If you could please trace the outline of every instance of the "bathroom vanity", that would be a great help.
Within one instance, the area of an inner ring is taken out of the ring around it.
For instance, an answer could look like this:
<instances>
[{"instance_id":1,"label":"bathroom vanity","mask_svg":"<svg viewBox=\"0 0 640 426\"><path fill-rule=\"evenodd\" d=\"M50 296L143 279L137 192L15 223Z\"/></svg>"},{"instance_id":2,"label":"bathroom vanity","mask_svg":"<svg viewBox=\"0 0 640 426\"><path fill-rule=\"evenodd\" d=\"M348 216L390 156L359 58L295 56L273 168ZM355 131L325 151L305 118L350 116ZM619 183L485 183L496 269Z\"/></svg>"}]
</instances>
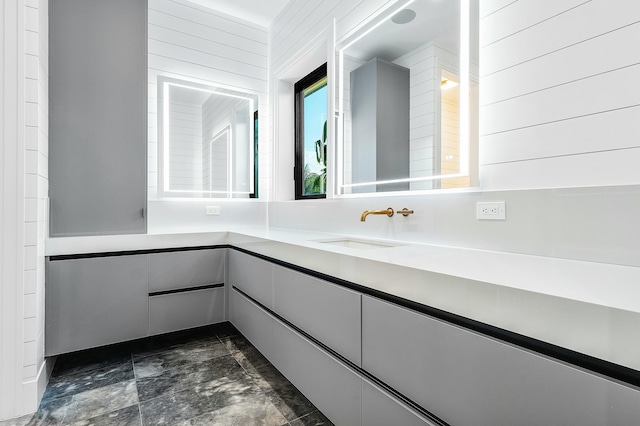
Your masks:
<instances>
[{"instance_id":1,"label":"bathroom vanity","mask_svg":"<svg viewBox=\"0 0 640 426\"><path fill-rule=\"evenodd\" d=\"M230 232L174 235L174 247L167 247L167 237L158 235L131 236L118 242L113 237L75 238L52 240L48 247L47 354L52 355L227 320L233 324L336 425L427 425L628 424L638 416L638 359L636 343L625 339L609 342L624 359L601 353L602 314L609 316L609 326L635 319L630 300L616 300L614 291L608 299L591 300L600 277L615 275L619 290L639 280L637 268L388 241L360 241L360 245L335 242L356 241L344 236L280 229L249 229ZM580 311L585 323L562 322L563 316ZM602 404L602 395L610 395L608 404ZM580 287L572 280L581 277ZM537 312L536 322L529 320Z\"/></svg>"}]
</instances>

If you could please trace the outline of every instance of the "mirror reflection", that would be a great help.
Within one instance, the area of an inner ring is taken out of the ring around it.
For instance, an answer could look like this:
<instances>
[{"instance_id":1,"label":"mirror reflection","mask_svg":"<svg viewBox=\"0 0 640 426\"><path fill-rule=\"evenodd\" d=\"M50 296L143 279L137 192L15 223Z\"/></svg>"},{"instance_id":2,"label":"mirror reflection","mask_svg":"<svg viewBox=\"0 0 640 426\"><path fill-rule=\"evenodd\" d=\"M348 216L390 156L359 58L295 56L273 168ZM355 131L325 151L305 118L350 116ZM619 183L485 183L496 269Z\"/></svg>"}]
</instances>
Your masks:
<instances>
[{"instance_id":1,"label":"mirror reflection","mask_svg":"<svg viewBox=\"0 0 640 426\"><path fill-rule=\"evenodd\" d=\"M163 197L224 198L256 198L257 155L257 96L232 90L172 79L162 78L158 85L159 138L161 142L159 152L159 186Z\"/></svg>"},{"instance_id":2,"label":"mirror reflection","mask_svg":"<svg viewBox=\"0 0 640 426\"><path fill-rule=\"evenodd\" d=\"M477 59L478 1L413 0L400 2L363 26L337 46L339 68L338 107L339 112L337 161L338 193L344 194L467 187L476 185L474 171L477 166Z\"/></svg>"}]
</instances>

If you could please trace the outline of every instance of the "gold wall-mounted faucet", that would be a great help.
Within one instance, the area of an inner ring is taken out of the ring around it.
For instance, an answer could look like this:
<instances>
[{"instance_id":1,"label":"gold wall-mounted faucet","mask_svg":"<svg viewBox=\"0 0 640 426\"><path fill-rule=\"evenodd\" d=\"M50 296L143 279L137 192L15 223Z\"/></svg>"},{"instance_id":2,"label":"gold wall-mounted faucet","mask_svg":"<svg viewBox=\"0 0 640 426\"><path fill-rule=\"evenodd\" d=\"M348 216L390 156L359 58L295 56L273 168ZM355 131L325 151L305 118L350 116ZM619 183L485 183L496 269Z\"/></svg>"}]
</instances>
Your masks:
<instances>
[{"instance_id":1,"label":"gold wall-mounted faucet","mask_svg":"<svg viewBox=\"0 0 640 426\"><path fill-rule=\"evenodd\" d=\"M380 210L366 210L362 213L361 217L361 221L364 222L366 221L366 217L371 214L378 215L385 214L389 217L391 217L394 215L394 211L390 206L388 209Z\"/></svg>"}]
</instances>

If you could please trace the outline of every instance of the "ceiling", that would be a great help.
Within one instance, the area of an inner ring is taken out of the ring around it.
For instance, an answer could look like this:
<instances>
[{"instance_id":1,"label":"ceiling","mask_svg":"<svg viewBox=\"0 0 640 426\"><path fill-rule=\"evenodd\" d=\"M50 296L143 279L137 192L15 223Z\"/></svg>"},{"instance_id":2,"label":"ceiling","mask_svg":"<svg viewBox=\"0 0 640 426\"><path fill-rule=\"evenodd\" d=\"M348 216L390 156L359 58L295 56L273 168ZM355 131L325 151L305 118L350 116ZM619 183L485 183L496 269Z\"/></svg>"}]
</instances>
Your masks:
<instances>
[{"instance_id":1,"label":"ceiling","mask_svg":"<svg viewBox=\"0 0 640 426\"><path fill-rule=\"evenodd\" d=\"M372 58L377 57L390 62L411 51L431 41L437 42L439 46L457 53L460 43L460 3L456 1L428 0L417 0L406 6L415 12L415 19L405 24L398 24L389 19L385 19L383 23L357 41L345 50L345 54L366 62ZM469 30L476 41L471 43L471 59L477 62L477 23ZM478 10L478 1L470 2L471 22L477 22Z\"/></svg>"},{"instance_id":2,"label":"ceiling","mask_svg":"<svg viewBox=\"0 0 640 426\"><path fill-rule=\"evenodd\" d=\"M193 3L213 9L223 13L243 19L268 28L272 22L291 0L263 0L259 1L253 0L188 0Z\"/></svg>"}]
</instances>

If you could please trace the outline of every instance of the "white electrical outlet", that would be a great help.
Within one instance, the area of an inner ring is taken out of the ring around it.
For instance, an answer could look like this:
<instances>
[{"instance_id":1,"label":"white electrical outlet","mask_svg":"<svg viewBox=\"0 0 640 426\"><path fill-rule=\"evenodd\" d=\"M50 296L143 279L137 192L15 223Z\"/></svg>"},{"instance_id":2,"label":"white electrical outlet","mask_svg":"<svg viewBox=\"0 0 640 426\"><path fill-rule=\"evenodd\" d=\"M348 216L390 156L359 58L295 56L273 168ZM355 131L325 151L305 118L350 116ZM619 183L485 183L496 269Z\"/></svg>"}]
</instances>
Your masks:
<instances>
[{"instance_id":1,"label":"white electrical outlet","mask_svg":"<svg viewBox=\"0 0 640 426\"><path fill-rule=\"evenodd\" d=\"M206 206L206 215L220 215L220 210L221 212L220 206Z\"/></svg>"},{"instance_id":2,"label":"white electrical outlet","mask_svg":"<svg viewBox=\"0 0 640 426\"><path fill-rule=\"evenodd\" d=\"M488 220L506 220L506 209L504 200L499 202L478 202L476 212L477 219Z\"/></svg>"}]
</instances>

